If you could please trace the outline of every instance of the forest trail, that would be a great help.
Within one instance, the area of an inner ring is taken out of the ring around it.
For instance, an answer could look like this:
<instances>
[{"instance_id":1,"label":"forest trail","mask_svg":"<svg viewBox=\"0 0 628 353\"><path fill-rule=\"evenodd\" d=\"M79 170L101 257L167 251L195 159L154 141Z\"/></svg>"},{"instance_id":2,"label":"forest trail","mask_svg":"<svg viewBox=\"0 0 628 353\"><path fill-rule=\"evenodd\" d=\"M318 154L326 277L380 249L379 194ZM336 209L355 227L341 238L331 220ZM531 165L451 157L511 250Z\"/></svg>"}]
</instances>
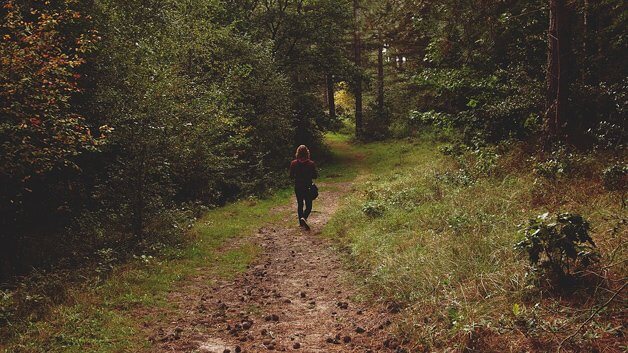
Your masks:
<instances>
[{"instance_id":1,"label":"forest trail","mask_svg":"<svg viewBox=\"0 0 628 353\"><path fill-rule=\"evenodd\" d=\"M357 290L345 280L350 278L338 252L333 249L331 241L321 237L321 231L338 207L341 200L350 190L351 182L320 182L321 195L314 205L314 211L310 219L311 231L307 232L297 227L292 202L275 208L272 212L281 212L283 220L261 227L253 237L240 237L226 247L232 247L243 241L252 242L261 248L260 254L244 273L231 280L222 280L210 284L210 278L199 276L191 279L170 294L167 300L176 307L174 317L170 315L160 322L144 324L152 343L151 352L193 352L204 353L285 351L316 352L390 352L397 350L397 340L390 335L387 329L394 315L382 305L370 305L354 300Z\"/></svg>"}]
</instances>

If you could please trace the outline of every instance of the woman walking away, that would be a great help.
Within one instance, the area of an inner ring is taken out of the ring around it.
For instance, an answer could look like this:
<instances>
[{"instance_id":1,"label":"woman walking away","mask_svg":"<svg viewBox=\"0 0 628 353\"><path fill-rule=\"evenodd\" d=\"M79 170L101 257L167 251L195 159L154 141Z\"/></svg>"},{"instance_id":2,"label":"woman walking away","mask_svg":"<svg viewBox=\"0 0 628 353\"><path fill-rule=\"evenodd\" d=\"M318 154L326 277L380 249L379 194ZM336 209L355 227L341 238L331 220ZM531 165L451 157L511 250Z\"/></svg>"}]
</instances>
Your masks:
<instances>
[{"instance_id":1,"label":"woman walking away","mask_svg":"<svg viewBox=\"0 0 628 353\"><path fill-rule=\"evenodd\" d=\"M312 180L318 176L315 164L310 158L310 151L305 145L301 145L297 148L295 159L291 162L290 169L290 177L294 179L295 183L295 192L297 200L297 209L300 226L308 230L310 229L307 223L307 219L312 210L312 196L311 192Z\"/></svg>"}]
</instances>

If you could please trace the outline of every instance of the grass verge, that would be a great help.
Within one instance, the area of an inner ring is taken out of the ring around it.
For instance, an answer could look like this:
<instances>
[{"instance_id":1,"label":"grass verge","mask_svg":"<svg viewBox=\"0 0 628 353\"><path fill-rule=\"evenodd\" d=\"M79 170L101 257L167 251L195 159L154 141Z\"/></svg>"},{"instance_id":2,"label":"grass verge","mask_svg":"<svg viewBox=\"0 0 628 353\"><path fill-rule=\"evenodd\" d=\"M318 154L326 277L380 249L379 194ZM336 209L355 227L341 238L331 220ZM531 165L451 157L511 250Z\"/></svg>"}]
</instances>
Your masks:
<instances>
[{"instance_id":1,"label":"grass verge","mask_svg":"<svg viewBox=\"0 0 628 353\"><path fill-rule=\"evenodd\" d=\"M193 238L188 246L165 258L142 257L131 263L118 267L104 283L77 287L69 291L66 303L53 308L48 319L30 323L9 341L0 343L0 350L7 353L71 352L141 352L148 348L146 339L137 331L143 321L152 319L147 317L137 317L132 314L135 307L160 307L167 309L166 295L177 283L202 272L216 278L230 278L245 270L247 266L255 257L259 250L256 246L246 242L236 248L220 251L221 247L231 239L251 234L256 228L281 219L282 214L269 211L274 207L287 202L291 195L290 190L283 190L266 199L248 199L209 211L191 230L189 235Z\"/></svg>"},{"instance_id":2,"label":"grass verge","mask_svg":"<svg viewBox=\"0 0 628 353\"><path fill-rule=\"evenodd\" d=\"M513 145L489 158L468 154L457 160L438 152L444 143L432 138L368 144L358 148L366 156L365 167L355 183L354 194L329 222L323 233L337 240L348 251L366 291L378 299L401 304L405 309L400 316L399 333L406 338L409 346L420 351L493 352L548 351L556 349L564 337L573 332L592 310L606 301L622 281L626 270L625 233L626 213L616 195L604 190L599 180L588 176L577 176L554 181L538 180L527 163L525 152ZM512 249L520 236L518 225L546 211L552 212L567 211L583 214L594 225L593 236L604 256L603 267L609 266L604 285L576 289L572 293L557 295L533 286L526 274L526 261ZM563 346L568 351L622 351L622 307L616 304L603 311L577 335Z\"/></svg>"},{"instance_id":3,"label":"grass verge","mask_svg":"<svg viewBox=\"0 0 628 353\"><path fill-rule=\"evenodd\" d=\"M186 279L201 274L210 279L225 278L229 279L246 270L248 264L254 260L261 249L244 239L232 248L224 246L232 239L249 235L263 225L276 222L283 218L283 213L271 212L274 207L284 204L292 199L292 189L286 188L265 199L246 199L208 212L189 232L191 239L184 249L168 250L166 255L159 257L143 256L130 263L118 266L104 282L95 284L89 279L83 284L68 290L63 304L52 307L44 320L25 318L25 324L11 328L12 334L9 340L0 342L0 352L10 353L69 352L136 352L149 351L148 341L140 331L143 322L161 320L154 317L138 316L137 312L159 312L166 316L169 306L166 296L173 288ZM330 157L320 163L321 179L332 182L352 180L358 173L357 161L361 160L345 135L330 134L326 138L330 148ZM160 310L134 310L140 308L159 308Z\"/></svg>"}]
</instances>

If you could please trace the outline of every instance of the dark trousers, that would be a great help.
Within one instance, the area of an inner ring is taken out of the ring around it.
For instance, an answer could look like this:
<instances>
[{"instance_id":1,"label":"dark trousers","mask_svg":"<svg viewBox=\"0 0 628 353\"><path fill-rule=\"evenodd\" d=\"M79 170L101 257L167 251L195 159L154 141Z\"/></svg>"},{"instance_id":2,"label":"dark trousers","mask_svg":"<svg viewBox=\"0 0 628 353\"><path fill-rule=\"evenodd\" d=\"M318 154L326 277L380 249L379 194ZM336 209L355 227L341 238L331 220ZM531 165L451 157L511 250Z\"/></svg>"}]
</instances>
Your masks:
<instances>
[{"instance_id":1,"label":"dark trousers","mask_svg":"<svg viewBox=\"0 0 628 353\"><path fill-rule=\"evenodd\" d=\"M297 200L297 205L298 217L307 219L310 214L312 210L312 200L310 194L309 189L301 188L295 188L295 192ZM305 210L304 208L305 205Z\"/></svg>"}]
</instances>

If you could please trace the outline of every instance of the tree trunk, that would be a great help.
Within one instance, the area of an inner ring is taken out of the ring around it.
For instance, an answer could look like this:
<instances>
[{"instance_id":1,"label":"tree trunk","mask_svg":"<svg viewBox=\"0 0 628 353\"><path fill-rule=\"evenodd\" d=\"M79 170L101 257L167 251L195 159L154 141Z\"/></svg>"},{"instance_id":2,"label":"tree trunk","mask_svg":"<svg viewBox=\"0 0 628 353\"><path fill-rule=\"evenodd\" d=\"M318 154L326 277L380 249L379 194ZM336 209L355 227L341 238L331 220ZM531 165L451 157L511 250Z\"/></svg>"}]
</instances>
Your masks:
<instances>
[{"instance_id":1,"label":"tree trunk","mask_svg":"<svg viewBox=\"0 0 628 353\"><path fill-rule=\"evenodd\" d=\"M589 0L584 0L583 9L583 14L582 21L583 29L582 52L582 58L585 63L590 59L588 54L589 50L588 44L589 38L589 10L590 6L589 4ZM581 70L582 74L581 78L583 82L588 83L588 70Z\"/></svg>"},{"instance_id":2,"label":"tree trunk","mask_svg":"<svg viewBox=\"0 0 628 353\"><path fill-rule=\"evenodd\" d=\"M16 237L17 235L15 233L11 234L0 235L0 244L2 244L2 248L0 248L0 283L4 283L4 281L8 280L10 276L15 275L16 254L19 254L18 246Z\"/></svg>"},{"instance_id":3,"label":"tree trunk","mask_svg":"<svg viewBox=\"0 0 628 353\"><path fill-rule=\"evenodd\" d=\"M335 120L336 116L335 103L335 98L334 93L335 95L334 84L335 84L333 75L329 74L328 73L326 81L327 85L327 99L328 103L329 113L330 120Z\"/></svg>"},{"instance_id":4,"label":"tree trunk","mask_svg":"<svg viewBox=\"0 0 628 353\"><path fill-rule=\"evenodd\" d=\"M356 138L361 139L363 132L363 116L362 97L361 62L361 50L360 15L359 0L353 0L354 22L354 60L356 66L360 71L356 78L355 87L355 112L356 134Z\"/></svg>"},{"instance_id":5,"label":"tree trunk","mask_svg":"<svg viewBox=\"0 0 628 353\"><path fill-rule=\"evenodd\" d=\"M146 144L142 144L139 151L139 160L136 161L138 164L135 171L135 187L133 191L135 192L133 205L132 228L133 233L137 242L141 242L144 236L144 232L145 210L146 204L145 197L146 175L146 169L147 151L148 147ZM141 136L143 136L146 130L146 119L144 119L141 131Z\"/></svg>"},{"instance_id":6,"label":"tree trunk","mask_svg":"<svg viewBox=\"0 0 628 353\"><path fill-rule=\"evenodd\" d=\"M133 208L134 209L132 221L132 230L135 237L138 242L143 240L144 211L145 205L144 199L143 174L141 170L138 176L137 175L137 180L135 194L136 192ZM139 168L143 170L143 166Z\"/></svg>"},{"instance_id":7,"label":"tree trunk","mask_svg":"<svg viewBox=\"0 0 628 353\"><path fill-rule=\"evenodd\" d=\"M550 0L550 20L548 34L548 44L549 44L546 82L547 86L547 109L545 117L545 128L548 140L552 140L556 138L564 138L566 132L565 127L567 123L567 104L569 84L569 62L574 58L569 58L570 48L570 35L569 31L570 25L570 17L569 10L566 4L566 0Z\"/></svg>"},{"instance_id":8,"label":"tree trunk","mask_svg":"<svg viewBox=\"0 0 628 353\"><path fill-rule=\"evenodd\" d=\"M380 41L378 52L378 87L377 100L378 112L382 118L384 114L384 57L383 55L384 45L382 41Z\"/></svg>"}]
</instances>

